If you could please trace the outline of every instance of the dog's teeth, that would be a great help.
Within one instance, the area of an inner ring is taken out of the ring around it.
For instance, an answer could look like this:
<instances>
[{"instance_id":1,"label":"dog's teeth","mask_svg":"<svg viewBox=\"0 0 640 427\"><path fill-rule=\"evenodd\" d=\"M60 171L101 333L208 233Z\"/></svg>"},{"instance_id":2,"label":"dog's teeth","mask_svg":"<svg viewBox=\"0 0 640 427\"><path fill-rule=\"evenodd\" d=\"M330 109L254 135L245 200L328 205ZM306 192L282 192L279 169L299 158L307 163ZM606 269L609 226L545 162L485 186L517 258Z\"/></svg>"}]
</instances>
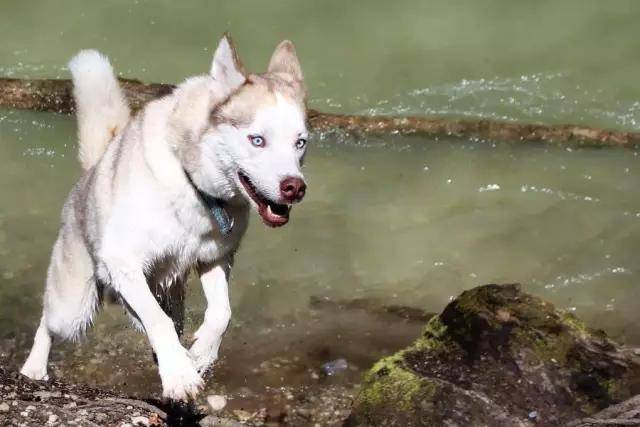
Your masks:
<instances>
[{"instance_id":1,"label":"dog's teeth","mask_svg":"<svg viewBox=\"0 0 640 427\"><path fill-rule=\"evenodd\" d=\"M270 214L273 214L272 210L270 205L267 205L267 209Z\"/></svg>"}]
</instances>

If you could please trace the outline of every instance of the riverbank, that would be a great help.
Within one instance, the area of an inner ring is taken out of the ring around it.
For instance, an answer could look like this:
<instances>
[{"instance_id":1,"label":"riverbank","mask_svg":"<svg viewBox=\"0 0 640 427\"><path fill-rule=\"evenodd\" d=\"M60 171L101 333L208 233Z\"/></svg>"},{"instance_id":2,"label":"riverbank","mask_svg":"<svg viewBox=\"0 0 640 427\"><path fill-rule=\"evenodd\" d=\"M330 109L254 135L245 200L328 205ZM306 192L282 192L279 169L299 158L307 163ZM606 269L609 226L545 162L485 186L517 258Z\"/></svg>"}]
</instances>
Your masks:
<instances>
[{"instance_id":1,"label":"riverbank","mask_svg":"<svg viewBox=\"0 0 640 427\"><path fill-rule=\"evenodd\" d=\"M319 377L343 376L348 362L335 361L317 369L318 382L312 386L288 386L286 377L282 387L268 387L248 400L234 400L234 395L221 407L211 408L204 394L191 406L166 404L154 391L142 397L72 383L59 379L41 383L29 381L5 366L12 366L7 353L0 355L0 420L3 425L72 425L227 426L372 425L430 425L447 422L451 425L491 425L552 426L570 423L575 426L618 425L640 425L640 398L634 396L640 392L640 350L617 345L602 332L590 329L572 315L557 310L550 304L523 292L515 285L489 285L475 288L454 299L440 315L434 317L417 309L385 305L375 300L332 301L314 298L310 305L331 315L354 310L385 318L389 321L427 322L422 336L407 348L378 362L364 377L362 389L358 381L325 381ZM281 367L278 363L265 363L263 370L278 372Z\"/></svg>"}]
</instances>

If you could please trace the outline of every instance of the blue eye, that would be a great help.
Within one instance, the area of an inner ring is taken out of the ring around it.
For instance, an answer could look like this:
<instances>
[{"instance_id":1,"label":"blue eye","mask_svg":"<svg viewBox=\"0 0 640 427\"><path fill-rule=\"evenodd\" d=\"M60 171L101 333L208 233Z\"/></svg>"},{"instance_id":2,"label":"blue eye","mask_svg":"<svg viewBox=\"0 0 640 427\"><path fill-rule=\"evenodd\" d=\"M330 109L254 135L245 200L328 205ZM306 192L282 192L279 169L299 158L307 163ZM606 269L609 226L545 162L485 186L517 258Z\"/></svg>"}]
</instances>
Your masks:
<instances>
[{"instance_id":1,"label":"blue eye","mask_svg":"<svg viewBox=\"0 0 640 427\"><path fill-rule=\"evenodd\" d=\"M259 135L249 135L248 137L252 145L253 145L257 147L261 147L265 145L265 141L263 137Z\"/></svg>"},{"instance_id":2,"label":"blue eye","mask_svg":"<svg viewBox=\"0 0 640 427\"><path fill-rule=\"evenodd\" d=\"M300 138L296 141L295 145L297 149L303 149L305 146L307 142L308 141L304 138Z\"/></svg>"}]
</instances>

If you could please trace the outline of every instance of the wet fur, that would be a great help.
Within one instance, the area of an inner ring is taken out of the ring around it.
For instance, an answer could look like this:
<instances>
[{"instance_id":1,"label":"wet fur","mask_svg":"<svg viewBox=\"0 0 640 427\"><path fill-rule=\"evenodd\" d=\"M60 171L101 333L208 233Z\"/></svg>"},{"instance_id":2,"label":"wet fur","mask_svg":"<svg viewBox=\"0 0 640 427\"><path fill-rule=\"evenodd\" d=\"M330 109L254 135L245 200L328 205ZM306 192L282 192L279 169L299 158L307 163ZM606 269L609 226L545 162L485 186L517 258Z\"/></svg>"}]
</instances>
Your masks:
<instances>
[{"instance_id":1,"label":"wet fur","mask_svg":"<svg viewBox=\"0 0 640 427\"><path fill-rule=\"evenodd\" d=\"M79 124L79 157L84 173L72 189L63 208L61 228L52 253L45 289L43 313L31 353L20 372L33 379L47 379L47 363L52 336L73 340L80 338L92 323L105 291L115 294L130 315L137 328L146 333L157 357L164 397L180 400L195 396L203 385L201 375L213 362L231 314L227 288L233 258L248 225L249 211L256 206L238 180L238 170L246 171L264 196L277 201L280 181L285 177L302 177L300 166L305 150L293 149L294 136L305 134L304 84L292 43L284 41L275 51L266 74L247 76L229 39L225 36L216 50L210 75L191 77L165 97L150 103L132 118L108 60L96 51L82 51L71 62ZM199 274L208 305L202 326L196 331L193 344L188 351L179 342L184 320L184 285L188 275L195 268ZM222 201L234 224L231 234L223 235L197 192L202 191ZM269 135L269 149L260 150L247 143L247 134L257 130Z\"/></svg>"}]
</instances>

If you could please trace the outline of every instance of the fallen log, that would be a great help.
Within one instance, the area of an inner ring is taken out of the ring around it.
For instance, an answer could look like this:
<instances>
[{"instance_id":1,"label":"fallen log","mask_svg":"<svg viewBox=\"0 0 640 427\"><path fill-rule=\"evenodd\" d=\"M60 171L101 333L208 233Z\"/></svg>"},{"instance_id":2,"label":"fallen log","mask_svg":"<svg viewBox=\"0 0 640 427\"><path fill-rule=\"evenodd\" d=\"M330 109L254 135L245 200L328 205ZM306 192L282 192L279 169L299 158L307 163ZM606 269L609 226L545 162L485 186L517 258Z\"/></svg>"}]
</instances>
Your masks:
<instances>
[{"instance_id":1,"label":"fallen log","mask_svg":"<svg viewBox=\"0 0 640 427\"><path fill-rule=\"evenodd\" d=\"M72 80L54 79L36 79L30 80L24 79L0 78L0 108L7 108L54 112L66 114L72 114L74 110L74 103L72 95ZM175 86L168 84L146 84L136 80L120 79L120 83L133 110L138 110L146 103L154 99L165 95L171 92Z\"/></svg>"},{"instance_id":2,"label":"fallen log","mask_svg":"<svg viewBox=\"0 0 640 427\"><path fill-rule=\"evenodd\" d=\"M484 140L515 142L538 142L601 147L620 147L633 148L640 144L640 132L627 132L601 129L575 125L549 125L505 122L481 119L477 120L412 116L399 117L337 114L325 113L315 110L309 110L309 122L312 129L318 131L333 131L337 130L356 135L421 135L433 137L441 137L450 136ZM70 114L74 112L71 80L55 79L26 79L0 78L0 108L22 109ZM120 79L125 93L134 111L140 108L147 102L170 93L174 89L174 85L157 83L146 84L136 80Z\"/></svg>"}]
</instances>

